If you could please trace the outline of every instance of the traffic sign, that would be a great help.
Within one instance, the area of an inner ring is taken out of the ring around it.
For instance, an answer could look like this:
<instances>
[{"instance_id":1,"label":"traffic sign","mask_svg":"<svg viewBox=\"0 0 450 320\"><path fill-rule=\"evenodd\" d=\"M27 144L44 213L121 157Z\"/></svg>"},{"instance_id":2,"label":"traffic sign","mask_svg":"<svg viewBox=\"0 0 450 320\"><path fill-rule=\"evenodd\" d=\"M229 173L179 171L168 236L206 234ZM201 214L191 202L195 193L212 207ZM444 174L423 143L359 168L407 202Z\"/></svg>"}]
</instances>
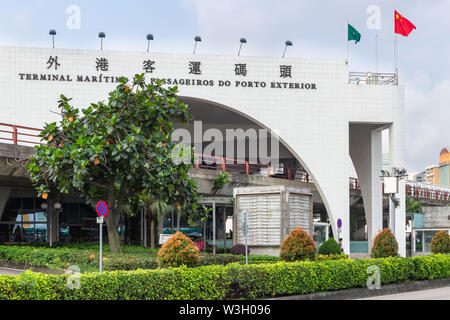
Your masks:
<instances>
[{"instance_id":1,"label":"traffic sign","mask_svg":"<svg viewBox=\"0 0 450 320\"><path fill-rule=\"evenodd\" d=\"M103 216L99 216L98 218L97 216L97 223L100 224L104 223L104 217Z\"/></svg>"},{"instance_id":2,"label":"traffic sign","mask_svg":"<svg viewBox=\"0 0 450 320\"><path fill-rule=\"evenodd\" d=\"M96 209L96 213L97 211L98 216L103 217L107 215L108 211L108 206L106 202L104 201L99 201L97 204Z\"/></svg>"},{"instance_id":3,"label":"traffic sign","mask_svg":"<svg viewBox=\"0 0 450 320\"><path fill-rule=\"evenodd\" d=\"M337 221L337 226L340 230L342 226L342 220L339 218Z\"/></svg>"}]
</instances>

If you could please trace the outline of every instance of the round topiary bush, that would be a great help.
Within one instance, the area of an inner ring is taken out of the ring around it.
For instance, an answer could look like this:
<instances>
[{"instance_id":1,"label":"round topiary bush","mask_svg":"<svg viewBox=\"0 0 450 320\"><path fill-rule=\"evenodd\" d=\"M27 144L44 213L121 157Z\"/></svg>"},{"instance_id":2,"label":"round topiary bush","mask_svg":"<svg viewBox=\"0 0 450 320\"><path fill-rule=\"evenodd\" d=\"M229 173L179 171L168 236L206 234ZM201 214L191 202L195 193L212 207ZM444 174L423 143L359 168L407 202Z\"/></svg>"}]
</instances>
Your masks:
<instances>
[{"instance_id":1,"label":"round topiary bush","mask_svg":"<svg viewBox=\"0 0 450 320\"><path fill-rule=\"evenodd\" d=\"M316 252L316 248L314 244L313 240L302 228L298 228L291 231L291 232L282 243L280 249L280 258L286 261L309 260L314 260Z\"/></svg>"},{"instance_id":2,"label":"round topiary bush","mask_svg":"<svg viewBox=\"0 0 450 320\"><path fill-rule=\"evenodd\" d=\"M199 259L199 250L195 243L185 235L178 231L162 245L158 252L158 256L157 261L160 266L177 267L183 265L192 266L198 263Z\"/></svg>"},{"instance_id":3,"label":"round topiary bush","mask_svg":"<svg viewBox=\"0 0 450 320\"><path fill-rule=\"evenodd\" d=\"M446 254L450 253L450 236L446 231L442 230L435 234L431 242L431 250L433 254L437 254L441 253L442 254Z\"/></svg>"},{"instance_id":4,"label":"round topiary bush","mask_svg":"<svg viewBox=\"0 0 450 320\"><path fill-rule=\"evenodd\" d=\"M322 244L319 248L319 254L325 255L336 254L342 254L341 249L338 243L334 238L330 238L322 243Z\"/></svg>"},{"instance_id":5,"label":"round topiary bush","mask_svg":"<svg viewBox=\"0 0 450 320\"><path fill-rule=\"evenodd\" d=\"M377 258L394 257L398 256L398 244L393 233L392 233L390 229L384 229L374 238L371 253L371 258Z\"/></svg>"},{"instance_id":6,"label":"round topiary bush","mask_svg":"<svg viewBox=\"0 0 450 320\"><path fill-rule=\"evenodd\" d=\"M236 255L245 255L245 245L243 244L236 244L230 249L230 253ZM248 255L250 255L250 248L248 248Z\"/></svg>"}]
</instances>

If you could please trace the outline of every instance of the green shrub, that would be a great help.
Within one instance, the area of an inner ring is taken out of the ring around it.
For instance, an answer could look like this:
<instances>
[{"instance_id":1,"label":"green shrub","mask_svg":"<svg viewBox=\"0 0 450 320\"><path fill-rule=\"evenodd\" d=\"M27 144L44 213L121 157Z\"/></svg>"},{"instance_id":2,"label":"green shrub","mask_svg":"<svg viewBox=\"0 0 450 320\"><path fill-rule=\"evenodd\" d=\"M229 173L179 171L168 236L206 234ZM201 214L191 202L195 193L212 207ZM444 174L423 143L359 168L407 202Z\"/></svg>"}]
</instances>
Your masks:
<instances>
[{"instance_id":1,"label":"green shrub","mask_svg":"<svg viewBox=\"0 0 450 320\"><path fill-rule=\"evenodd\" d=\"M217 265L224 265L235 262L241 261L241 257L235 255L229 254L215 254L217 255L209 254L201 254L200 257L199 261L196 265L196 266Z\"/></svg>"},{"instance_id":2,"label":"green shrub","mask_svg":"<svg viewBox=\"0 0 450 320\"><path fill-rule=\"evenodd\" d=\"M176 267L181 265L192 266L199 262L199 250L192 240L182 233L178 231L164 243L158 252L158 258L157 260L159 265L162 266Z\"/></svg>"},{"instance_id":3,"label":"green shrub","mask_svg":"<svg viewBox=\"0 0 450 320\"><path fill-rule=\"evenodd\" d=\"M286 261L314 260L316 249L314 243L312 239L305 231L300 228L292 230L290 234L283 241L280 248L280 258Z\"/></svg>"},{"instance_id":4,"label":"green shrub","mask_svg":"<svg viewBox=\"0 0 450 320\"><path fill-rule=\"evenodd\" d=\"M377 258L394 257L398 256L398 244L395 238L390 229L384 229L374 238L373 245L371 251L371 258Z\"/></svg>"},{"instance_id":5,"label":"green shrub","mask_svg":"<svg viewBox=\"0 0 450 320\"><path fill-rule=\"evenodd\" d=\"M446 254L450 253L450 236L446 231L442 230L435 234L431 242L431 249L432 253L437 254L441 253L442 254Z\"/></svg>"},{"instance_id":6,"label":"green shrub","mask_svg":"<svg viewBox=\"0 0 450 320\"><path fill-rule=\"evenodd\" d=\"M336 254L340 254L343 252L342 251L339 245L335 239L334 238L330 238L322 243L322 244L319 248L319 254L325 255Z\"/></svg>"},{"instance_id":7,"label":"green shrub","mask_svg":"<svg viewBox=\"0 0 450 320\"><path fill-rule=\"evenodd\" d=\"M413 279L417 280L432 279L443 278L450 277L450 255L436 254L437 255L421 256L413 257L412 260L414 264L414 268Z\"/></svg>"},{"instance_id":8,"label":"green shrub","mask_svg":"<svg viewBox=\"0 0 450 320\"><path fill-rule=\"evenodd\" d=\"M369 276L367 267L376 265L380 268L381 284L398 283L414 280L450 278L450 255L434 255L409 258L393 257L374 259L311 261L281 262L266 264L243 265L239 263L232 263L225 266L207 266L195 268L184 267L152 270L108 271L101 273L86 273L79 276L79 289L70 289L67 285L70 275L50 275L27 272L18 276L0 275L0 300L10 299L51 300L125 300L198 299L257 298L303 294L360 287L365 287Z\"/></svg>"},{"instance_id":9,"label":"green shrub","mask_svg":"<svg viewBox=\"0 0 450 320\"><path fill-rule=\"evenodd\" d=\"M339 254L319 254L316 256L316 260L318 261L335 260L345 260L349 258L349 256L345 254L341 253Z\"/></svg>"}]
</instances>

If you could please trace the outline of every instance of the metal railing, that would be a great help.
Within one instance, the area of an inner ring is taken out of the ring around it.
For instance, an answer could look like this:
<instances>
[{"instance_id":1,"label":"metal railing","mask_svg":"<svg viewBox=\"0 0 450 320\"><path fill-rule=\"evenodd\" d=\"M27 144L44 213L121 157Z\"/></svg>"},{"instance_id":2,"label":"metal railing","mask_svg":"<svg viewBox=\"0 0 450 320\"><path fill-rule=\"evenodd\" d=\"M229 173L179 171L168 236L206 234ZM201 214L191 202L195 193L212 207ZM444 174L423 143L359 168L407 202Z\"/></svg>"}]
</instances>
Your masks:
<instances>
[{"instance_id":1,"label":"metal railing","mask_svg":"<svg viewBox=\"0 0 450 320\"><path fill-rule=\"evenodd\" d=\"M41 144L41 138L39 135L42 129L33 128L24 126L8 124L4 123L0 123L0 141L3 142L15 144L36 145Z\"/></svg>"},{"instance_id":2,"label":"metal railing","mask_svg":"<svg viewBox=\"0 0 450 320\"><path fill-rule=\"evenodd\" d=\"M396 73L382 73L360 72L349 72L349 84L366 85L398 85L398 79Z\"/></svg>"},{"instance_id":3,"label":"metal railing","mask_svg":"<svg viewBox=\"0 0 450 320\"><path fill-rule=\"evenodd\" d=\"M257 175L306 182L311 182L309 175L304 169L300 168L290 167L282 165L271 166L270 164L265 164L244 160L227 158L223 157L200 154L195 153L195 167L199 169L220 170L224 172L237 173L249 175Z\"/></svg>"},{"instance_id":4,"label":"metal railing","mask_svg":"<svg viewBox=\"0 0 450 320\"><path fill-rule=\"evenodd\" d=\"M272 166L269 164L264 164L250 161L200 154L195 154L195 167L210 170L220 170L224 172L238 173L249 175L257 175L312 183L313 181L307 171L300 167L290 167L282 165ZM41 144L40 129L17 125L0 123L0 142L4 141L18 145L37 145ZM450 188L443 186L433 185L411 181L406 181L405 187L406 194L415 198L450 202ZM360 189L359 178L349 177L349 188L355 190Z\"/></svg>"}]
</instances>

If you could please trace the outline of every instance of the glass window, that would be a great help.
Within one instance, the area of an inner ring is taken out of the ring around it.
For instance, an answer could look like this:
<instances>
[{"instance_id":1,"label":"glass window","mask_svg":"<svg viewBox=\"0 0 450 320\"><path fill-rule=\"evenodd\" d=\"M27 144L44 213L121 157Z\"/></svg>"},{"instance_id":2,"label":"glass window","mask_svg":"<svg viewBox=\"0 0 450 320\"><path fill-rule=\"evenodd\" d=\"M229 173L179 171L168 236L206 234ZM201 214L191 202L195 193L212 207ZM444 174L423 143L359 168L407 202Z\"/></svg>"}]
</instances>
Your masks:
<instances>
[{"instance_id":1,"label":"glass window","mask_svg":"<svg viewBox=\"0 0 450 320\"><path fill-rule=\"evenodd\" d=\"M434 236L438 231L424 231L424 252L429 253L431 253L431 242Z\"/></svg>"},{"instance_id":2,"label":"glass window","mask_svg":"<svg viewBox=\"0 0 450 320\"><path fill-rule=\"evenodd\" d=\"M416 252L423 252L423 231L416 231L415 244L415 246Z\"/></svg>"}]
</instances>

